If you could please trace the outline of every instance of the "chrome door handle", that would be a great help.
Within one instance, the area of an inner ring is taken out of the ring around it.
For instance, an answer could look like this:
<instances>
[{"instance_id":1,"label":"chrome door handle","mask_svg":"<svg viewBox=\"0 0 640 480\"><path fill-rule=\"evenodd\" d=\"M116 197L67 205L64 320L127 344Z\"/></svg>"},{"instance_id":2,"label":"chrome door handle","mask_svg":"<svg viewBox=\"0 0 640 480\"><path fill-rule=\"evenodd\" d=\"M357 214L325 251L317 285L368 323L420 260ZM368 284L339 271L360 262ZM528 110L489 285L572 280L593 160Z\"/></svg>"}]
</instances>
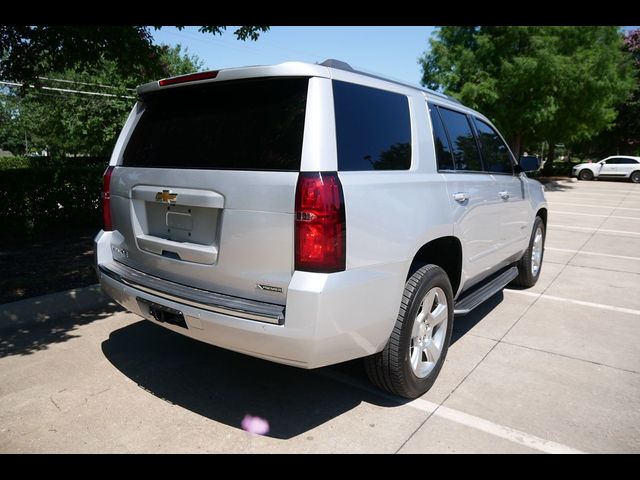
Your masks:
<instances>
[{"instance_id":1,"label":"chrome door handle","mask_svg":"<svg viewBox=\"0 0 640 480\"><path fill-rule=\"evenodd\" d=\"M469 193L465 192L456 192L458 193L454 193L453 196L454 200L460 203L463 203L469 199Z\"/></svg>"},{"instance_id":2,"label":"chrome door handle","mask_svg":"<svg viewBox=\"0 0 640 480\"><path fill-rule=\"evenodd\" d=\"M510 196L508 191L502 191L498 193L503 200L508 200Z\"/></svg>"}]
</instances>

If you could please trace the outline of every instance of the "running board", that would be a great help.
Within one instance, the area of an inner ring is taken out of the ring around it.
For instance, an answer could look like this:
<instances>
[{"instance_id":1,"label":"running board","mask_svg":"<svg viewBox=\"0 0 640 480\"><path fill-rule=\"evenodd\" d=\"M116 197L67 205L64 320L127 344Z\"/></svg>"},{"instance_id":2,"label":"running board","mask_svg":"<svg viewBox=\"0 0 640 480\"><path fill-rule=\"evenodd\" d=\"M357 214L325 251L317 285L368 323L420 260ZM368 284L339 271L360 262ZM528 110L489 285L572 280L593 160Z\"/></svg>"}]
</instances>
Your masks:
<instances>
[{"instance_id":1,"label":"running board","mask_svg":"<svg viewBox=\"0 0 640 480\"><path fill-rule=\"evenodd\" d=\"M505 287L509 283L518 276L518 271L517 267L513 266L481 287L464 296L455 303L454 311L454 315L465 315Z\"/></svg>"}]
</instances>

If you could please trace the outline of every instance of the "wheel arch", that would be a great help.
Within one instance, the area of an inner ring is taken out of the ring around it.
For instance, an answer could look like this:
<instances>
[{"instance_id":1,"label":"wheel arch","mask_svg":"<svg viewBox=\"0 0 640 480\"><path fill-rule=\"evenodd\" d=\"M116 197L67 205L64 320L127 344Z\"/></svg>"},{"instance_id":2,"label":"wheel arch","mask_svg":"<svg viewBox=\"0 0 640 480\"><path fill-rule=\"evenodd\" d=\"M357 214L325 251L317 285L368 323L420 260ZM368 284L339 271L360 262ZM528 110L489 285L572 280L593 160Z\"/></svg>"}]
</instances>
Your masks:
<instances>
[{"instance_id":1,"label":"wheel arch","mask_svg":"<svg viewBox=\"0 0 640 480\"><path fill-rule=\"evenodd\" d=\"M416 253L413 258L407 275L407 279L424 264L433 264L442 268L447 274L451 283L454 296L457 294L461 282L463 257L461 241L454 236L444 236L432 240L421 246Z\"/></svg>"},{"instance_id":2,"label":"wheel arch","mask_svg":"<svg viewBox=\"0 0 640 480\"><path fill-rule=\"evenodd\" d=\"M538 209L535 215L541 217L544 226L546 231L547 224L548 212L548 211L546 207L545 207Z\"/></svg>"}]
</instances>

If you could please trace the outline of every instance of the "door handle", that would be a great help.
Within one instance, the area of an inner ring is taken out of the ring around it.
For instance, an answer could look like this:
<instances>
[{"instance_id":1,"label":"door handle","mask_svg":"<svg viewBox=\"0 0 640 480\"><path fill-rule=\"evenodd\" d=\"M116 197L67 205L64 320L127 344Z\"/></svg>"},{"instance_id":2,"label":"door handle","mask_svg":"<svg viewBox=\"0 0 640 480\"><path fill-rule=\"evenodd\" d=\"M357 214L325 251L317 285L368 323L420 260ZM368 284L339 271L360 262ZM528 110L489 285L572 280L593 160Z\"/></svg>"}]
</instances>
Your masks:
<instances>
[{"instance_id":1,"label":"door handle","mask_svg":"<svg viewBox=\"0 0 640 480\"><path fill-rule=\"evenodd\" d=\"M500 191L499 193L500 197L504 200L508 200L510 196L508 191Z\"/></svg>"},{"instance_id":2,"label":"door handle","mask_svg":"<svg viewBox=\"0 0 640 480\"><path fill-rule=\"evenodd\" d=\"M460 203L463 203L469 199L469 193L465 192L456 192L458 193L454 193L453 196L454 200Z\"/></svg>"}]
</instances>

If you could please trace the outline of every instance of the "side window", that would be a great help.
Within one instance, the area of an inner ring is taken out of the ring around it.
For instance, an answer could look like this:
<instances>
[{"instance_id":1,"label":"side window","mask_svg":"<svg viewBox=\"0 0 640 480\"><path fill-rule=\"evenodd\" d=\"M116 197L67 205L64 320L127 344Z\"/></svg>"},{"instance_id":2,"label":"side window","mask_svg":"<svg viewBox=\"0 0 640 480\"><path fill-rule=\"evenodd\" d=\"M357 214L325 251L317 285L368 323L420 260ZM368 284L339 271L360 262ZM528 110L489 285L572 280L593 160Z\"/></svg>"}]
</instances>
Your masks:
<instances>
[{"instance_id":1,"label":"side window","mask_svg":"<svg viewBox=\"0 0 640 480\"><path fill-rule=\"evenodd\" d=\"M474 117L474 121L476 128L480 145L485 168L489 172L513 174L513 165L510 153L507 147L501 138L493 128L481 120Z\"/></svg>"},{"instance_id":2,"label":"side window","mask_svg":"<svg viewBox=\"0 0 640 480\"><path fill-rule=\"evenodd\" d=\"M453 159L449 143L438 109L435 105L429 104L428 105L433 131L433 135L435 147L438 170L454 170Z\"/></svg>"},{"instance_id":3,"label":"side window","mask_svg":"<svg viewBox=\"0 0 640 480\"><path fill-rule=\"evenodd\" d=\"M610 159L605 161L605 162L607 165L611 165L620 164L620 159L616 158L612 158Z\"/></svg>"},{"instance_id":4,"label":"side window","mask_svg":"<svg viewBox=\"0 0 640 480\"><path fill-rule=\"evenodd\" d=\"M338 169L344 171L381 170L408 170L411 164L411 134L408 98L404 95L354 84L333 80L333 86L338 162Z\"/></svg>"},{"instance_id":5,"label":"side window","mask_svg":"<svg viewBox=\"0 0 640 480\"><path fill-rule=\"evenodd\" d=\"M446 108L439 108L443 122L449 135L456 170L471 171L481 171L483 170L476 140L466 115Z\"/></svg>"},{"instance_id":6,"label":"side window","mask_svg":"<svg viewBox=\"0 0 640 480\"><path fill-rule=\"evenodd\" d=\"M635 160L630 158L623 158L619 157L614 159L616 160L616 161L612 163L621 164L638 164L638 161ZM611 163L609 160L607 163Z\"/></svg>"}]
</instances>

